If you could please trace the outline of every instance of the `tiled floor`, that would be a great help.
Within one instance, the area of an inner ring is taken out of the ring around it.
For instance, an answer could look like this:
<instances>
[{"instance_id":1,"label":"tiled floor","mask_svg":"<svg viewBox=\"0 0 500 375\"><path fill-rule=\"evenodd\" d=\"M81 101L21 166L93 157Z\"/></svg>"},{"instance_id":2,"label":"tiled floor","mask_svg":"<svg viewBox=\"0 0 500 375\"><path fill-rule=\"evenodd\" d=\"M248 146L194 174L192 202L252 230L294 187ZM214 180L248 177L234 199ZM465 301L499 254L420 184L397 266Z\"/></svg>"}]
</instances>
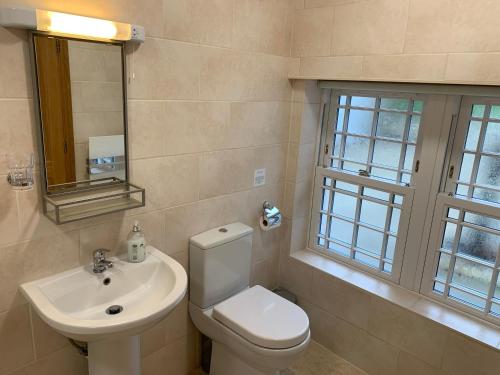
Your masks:
<instances>
[{"instance_id":1,"label":"tiled floor","mask_svg":"<svg viewBox=\"0 0 500 375\"><path fill-rule=\"evenodd\" d=\"M301 356L297 362L292 365L290 369L286 370L282 375L368 375L364 372L322 346L312 341L309 347L302 357ZM205 375L200 369L190 375Z\"/></svg>"}]
</instances>

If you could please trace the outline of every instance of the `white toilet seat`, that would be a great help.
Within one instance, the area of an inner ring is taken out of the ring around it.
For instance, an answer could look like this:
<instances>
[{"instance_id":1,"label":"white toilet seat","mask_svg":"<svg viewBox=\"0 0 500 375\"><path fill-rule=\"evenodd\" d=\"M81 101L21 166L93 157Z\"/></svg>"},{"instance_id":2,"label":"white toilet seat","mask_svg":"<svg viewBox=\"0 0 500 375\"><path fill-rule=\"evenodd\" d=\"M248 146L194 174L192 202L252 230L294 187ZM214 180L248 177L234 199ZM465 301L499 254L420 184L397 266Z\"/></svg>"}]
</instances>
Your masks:
<instances>
[{"instance_id":1,"label":"white toilet seat","mask_svg":"<svg viewBox=\"0 0 500 375\"><path fill-rule=\"evenodd\" d=\"M283 349L297 346L306 339L309 333L309 319L301 308L261 286L258 285L245 290L213 307L213 318L252 343L261 347L272 349Z\"/></svg>"}]
</instances>

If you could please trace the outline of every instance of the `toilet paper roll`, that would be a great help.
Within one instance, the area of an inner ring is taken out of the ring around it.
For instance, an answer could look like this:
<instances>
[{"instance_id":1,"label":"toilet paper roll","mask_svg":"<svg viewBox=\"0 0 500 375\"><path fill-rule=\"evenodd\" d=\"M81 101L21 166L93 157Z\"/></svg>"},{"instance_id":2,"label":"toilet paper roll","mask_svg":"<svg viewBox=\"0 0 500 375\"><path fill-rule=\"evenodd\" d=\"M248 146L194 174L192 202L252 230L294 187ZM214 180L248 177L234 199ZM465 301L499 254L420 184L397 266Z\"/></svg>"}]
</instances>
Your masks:
<instances>
[{"instance_id":1,"label":"toilet paper roll","mask_svg":"<svg viewBox=\"0 0 500 375\"><path fill-rule=\"evenodd\" d=\"M260 226L263 231L269 231L277 228L281 226L281 215L269 219L265 219L262 215L260 218Z\"/></svg>"}]
</instances>

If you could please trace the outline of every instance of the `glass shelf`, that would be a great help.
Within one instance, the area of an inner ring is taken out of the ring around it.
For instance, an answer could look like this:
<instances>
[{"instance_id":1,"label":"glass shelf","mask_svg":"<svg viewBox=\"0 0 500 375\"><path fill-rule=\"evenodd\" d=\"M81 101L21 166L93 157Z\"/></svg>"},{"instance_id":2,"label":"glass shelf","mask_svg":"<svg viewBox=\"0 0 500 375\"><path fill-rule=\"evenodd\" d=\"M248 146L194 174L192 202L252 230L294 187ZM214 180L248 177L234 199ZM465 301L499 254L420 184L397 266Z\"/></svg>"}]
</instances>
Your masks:
<instances>
[{"instance_id":1,"label":"glass shelf","mask_svg":"<svg viewBox=\"0 0 500 375\"><path fill-rule=\"evenodd\" d=\"M51 192L44 196L44 211L47 217L53 221L58 225L111 213L145 206L145 190L128 182L120 180L116 178L105 179L67 184L51 187Z\"/></svg>"}]
</instances>

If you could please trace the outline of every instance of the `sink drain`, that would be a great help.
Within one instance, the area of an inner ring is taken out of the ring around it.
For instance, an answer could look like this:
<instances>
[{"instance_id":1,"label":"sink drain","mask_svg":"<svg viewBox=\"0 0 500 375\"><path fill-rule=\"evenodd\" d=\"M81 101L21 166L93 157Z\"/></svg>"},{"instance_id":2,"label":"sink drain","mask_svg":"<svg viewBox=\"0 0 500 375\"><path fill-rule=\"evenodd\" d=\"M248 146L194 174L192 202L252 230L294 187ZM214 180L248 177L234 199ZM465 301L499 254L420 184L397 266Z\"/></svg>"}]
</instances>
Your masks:
<instances>
[{"instance_id":1,"label":"sink drain","mask_svg":"<svg viewBox=\"0 0 500 375\"><path fill-rule=\"evenodd\" d=\"M123 307L119 305L112 305L106 309L106 314L110 315L114 315L118 314L123 311Z\"/></svg>"}]
</instances>

